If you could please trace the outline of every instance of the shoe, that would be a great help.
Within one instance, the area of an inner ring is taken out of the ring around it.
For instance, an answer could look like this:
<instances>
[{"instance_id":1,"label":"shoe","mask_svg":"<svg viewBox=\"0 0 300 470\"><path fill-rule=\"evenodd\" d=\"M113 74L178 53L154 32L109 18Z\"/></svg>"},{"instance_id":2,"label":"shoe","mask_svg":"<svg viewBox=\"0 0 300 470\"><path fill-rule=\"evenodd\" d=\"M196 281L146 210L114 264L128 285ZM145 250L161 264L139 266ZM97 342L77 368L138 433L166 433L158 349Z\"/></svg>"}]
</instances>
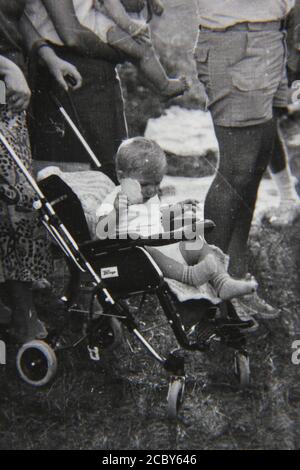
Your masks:
<instances>
[{"instance_id":1,"label":"shoe","mask_svg":"<svg viewBox=\"0 0 300 470\"><path fill-rule=\"evenodd\" d=\"M279 310L269 304L261 298L259 297L257 293L253 293L255 294L245 296L239 299L235 299L238 304L239 304L240 308L246 315L255 316L260 319L270 320L278 318L280 314Z\"/></svg>"}]
</instances>

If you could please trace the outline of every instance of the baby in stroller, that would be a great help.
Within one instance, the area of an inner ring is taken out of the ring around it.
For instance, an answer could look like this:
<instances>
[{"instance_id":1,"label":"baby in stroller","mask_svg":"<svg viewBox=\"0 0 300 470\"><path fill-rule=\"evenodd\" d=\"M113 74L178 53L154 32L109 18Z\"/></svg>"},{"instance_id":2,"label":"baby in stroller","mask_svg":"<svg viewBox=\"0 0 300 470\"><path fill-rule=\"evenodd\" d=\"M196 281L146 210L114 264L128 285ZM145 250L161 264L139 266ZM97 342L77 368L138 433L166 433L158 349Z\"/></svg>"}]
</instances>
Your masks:
<instances>
[{"instance_id":1,"label":"baby in stroller","mask_svg":"<svg viewBox=\"0 0 300 470\"><path fill-rule=\"evenodd\" d=\"M175 216L182 213L182 204L191 205L195 214L197 201L189 200L184 203L170 207L162 207L158 196L161 182L166 170L166 158L164 153L157 143L145 138L137 137L125 141L119 148L116 159L117 176L121 184L112 191L105 199L97 211L98 222L96 233L99 239L123 237L133 238L140 236L150 237L164 232L163 222L169 222L171 214ZM214 289L218 298L226 300L255 292L257 288L257 283L253 278L248 280L235 280L227 273L228 258L219 248L207 244L201 235L197 234L196 239L192 241L183 241L170 245L158 247L148 247L147 249L161 270L165 278L172 279L195 287L199 287L209 282Z\"/></svg>"}]
</instances>

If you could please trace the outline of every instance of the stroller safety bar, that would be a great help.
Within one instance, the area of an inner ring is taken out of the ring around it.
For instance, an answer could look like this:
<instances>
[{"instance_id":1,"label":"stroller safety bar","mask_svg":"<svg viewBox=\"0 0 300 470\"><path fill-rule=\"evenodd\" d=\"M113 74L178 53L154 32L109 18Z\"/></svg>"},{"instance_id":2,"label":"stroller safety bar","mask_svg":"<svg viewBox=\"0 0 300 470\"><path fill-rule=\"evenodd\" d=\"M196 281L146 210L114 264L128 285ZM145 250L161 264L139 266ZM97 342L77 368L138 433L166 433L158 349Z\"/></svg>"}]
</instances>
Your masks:
<instances>
[{"instance_id":1,"label":"stroller safety bar","mask_svg":"<svg viewBox=\"0 0 300 470\"><path fill-rule=\"evenodd\" d=\"M203 233L215 229L215 223L209 220L205 220L203 221L198 221L193 224L184 226L182 229L174 230L176 231L165 232L148 237L142 237L135 234L126 234L127 239L122 237L124 234L120 234L119 238L89 241L80 244L80 249L88 256L95 255L102 252L108 252L125 248L134 247L153 246L151 247L168 245L176 243L180 241L190 241L195 239L199 233Z\"/></svg>"}]
</instances>

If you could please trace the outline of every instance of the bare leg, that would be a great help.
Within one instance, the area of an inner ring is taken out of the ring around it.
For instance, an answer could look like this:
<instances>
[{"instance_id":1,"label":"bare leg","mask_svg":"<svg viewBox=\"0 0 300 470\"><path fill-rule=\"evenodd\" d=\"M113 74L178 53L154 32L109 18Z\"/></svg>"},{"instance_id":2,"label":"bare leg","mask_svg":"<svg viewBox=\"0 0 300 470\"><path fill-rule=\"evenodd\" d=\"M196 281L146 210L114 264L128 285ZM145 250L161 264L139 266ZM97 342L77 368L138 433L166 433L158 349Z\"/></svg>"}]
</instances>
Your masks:
<instances>
[{"instance_id":1,"label":"bare leg","mask_svg":"<svg viewBox=\"0 0 300 470\"><path fill-rule=\"evenodd\" d=\"M119 49L126 53L129 57L140 68L142 72L162 94L168 97L174 97L183 94L188 89L187 80L183 77L176 79L170 79L167 75L152 45L147 43L139 44L120 28L116 26L108 31L108 41L110 45Z\"/></svg>"}]
</instances>

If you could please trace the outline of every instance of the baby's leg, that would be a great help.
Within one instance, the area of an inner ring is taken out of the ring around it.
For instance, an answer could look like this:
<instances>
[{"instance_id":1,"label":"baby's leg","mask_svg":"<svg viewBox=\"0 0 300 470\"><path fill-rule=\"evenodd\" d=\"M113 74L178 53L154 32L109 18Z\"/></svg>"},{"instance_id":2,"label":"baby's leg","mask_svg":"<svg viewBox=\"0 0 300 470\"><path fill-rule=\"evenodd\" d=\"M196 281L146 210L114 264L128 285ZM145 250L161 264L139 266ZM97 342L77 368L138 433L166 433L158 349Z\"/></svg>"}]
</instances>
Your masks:
<instances>
[{"instance_id":1,"label":"baby's leg","mask_svg":"<svg viewBox=\"0 0 300 470\"><path fill-rule=\"evenodd\" d=\"M208 244L204 240L204 239L199 237L197 240L185 242L180 242L180 250L183 257L188 265L191 266L198 264L200 261L204 260L206 256L212 253L211 249L210 249Z\"/></svg>"},{"instance_id":2,"label":"baby's leg","mask_svg":"<svg viewBox=\"0 0 300 470\"><path fill-rule=\"evenodd\" d=\"M216 263L213 256L208 256L201 262L194 266L187 266L180 262L165 255L155 248L147 247L147 250L150 254L161 270L164 276L171 279L196 287L204 284L209 281L216 271Z\"/></svg>"},{"instance_id":3,"label":"baby's leg","mask_svg":"<svg viewBox=\"0 0 300 470\"><path fill-rule=\"evenodd\" d=\"M182 242L180 246L181 252L184 258L188 263L194 265L195 270L201 270L202 266L204 266L205 261L209 260L209 267L215 266L215 269L212 273L210 270L210 276L205 282L210 281L213 286L222 300L228 300L235 297L238 297L250 294L256 291L258 286L256 281L254 279L246 280L235 280L227 272L225 264L225 255L218 249L209 245L204 241L203 246L199 245L200 249L197 249L197 241L194 244Z\"/></svg>"},{"instance_id":4,"label":"baby's leg","mask_svg":"<svg viewBox=\"0 0 300 470\"><path fill-rule=\"evenodd\" d=\"M153 84L162 94L168 97L174 97L183 94L188 89L187 80L183 77L176 79L170 79L167 75L151 43L138 43L127 33L117 26L110 28L107 34L108 43L112 46L121 50L127 54L131 60L133 60L137 64L141 71Z\"/></svg>"}]
</instances>

